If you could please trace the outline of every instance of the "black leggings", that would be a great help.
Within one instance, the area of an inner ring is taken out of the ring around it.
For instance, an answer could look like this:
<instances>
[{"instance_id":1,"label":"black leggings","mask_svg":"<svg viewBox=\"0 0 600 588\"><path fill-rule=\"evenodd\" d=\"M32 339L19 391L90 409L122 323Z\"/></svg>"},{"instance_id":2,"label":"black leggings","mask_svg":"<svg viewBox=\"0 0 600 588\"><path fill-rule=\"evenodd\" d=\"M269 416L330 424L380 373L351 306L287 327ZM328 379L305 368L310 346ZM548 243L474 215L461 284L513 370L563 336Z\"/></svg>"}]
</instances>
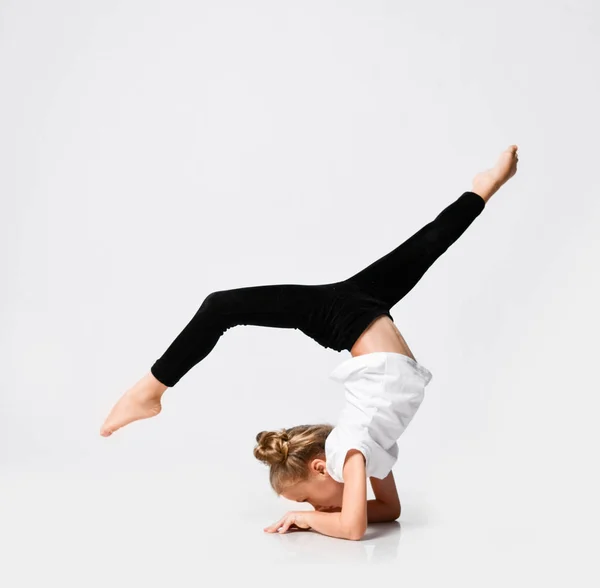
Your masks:
<instances>
[{"instance_id":1,"label":"black leggings","mask_svg":"<svg viewBox=\"0 0 600 588\"><path fill-rule=\"evenodd\" d=\"M448 206L433 220L397 247L356 274L341 282L313 285L284 284L255 286L211 292L188 324L151 368L152 374L164 385L172 387L193 367L208 355L224 332L235 325L251 325L298 329L326 348L337 350L349 350L372 321L379 316L386 315L392 319L389 310L412 289L428 269L468 227L485 207L484 198L469 190Z\"/></svg>"}]
</instances>

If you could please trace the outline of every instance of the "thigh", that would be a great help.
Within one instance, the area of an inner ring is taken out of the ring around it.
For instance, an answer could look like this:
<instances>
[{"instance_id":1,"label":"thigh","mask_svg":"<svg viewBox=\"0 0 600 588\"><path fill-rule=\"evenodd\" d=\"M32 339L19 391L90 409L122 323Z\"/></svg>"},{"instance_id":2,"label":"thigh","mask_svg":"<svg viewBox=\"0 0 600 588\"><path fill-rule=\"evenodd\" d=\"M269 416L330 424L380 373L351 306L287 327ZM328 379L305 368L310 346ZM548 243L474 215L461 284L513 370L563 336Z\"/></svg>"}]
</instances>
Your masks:
<instances>
[{"instance_id":1,"label":"thigh","mask_svg":"<svg viewBox=\"0 0 600 588\"><path fill-rule=\"evenodd\" d=\"M320 298L314 286L295 284L274 284L270 285L261 285L214 291L206 297L201 308L204 312L208 312L230 327L236 325L251 325L288 328L299 328L303 326L307 316L314 312L314 307L320 305Z\"/></svg>"},{"instance_id":2,"label":"thigh","mask_svg":"<svg viewBox=\"0 0 600 588\"><path fill-rule=\"evenodd\" d=\"M368 295L381 300L391 307L410 291L434 261L429 244L432 242L434 226L426 225L398 246L346 280L359 288Z\"/></svg>"},{"instance_id":3,"label":"thigh","mask_svg":"<svg viewBox=\"0 0 600 588\"><path fill-rule=\"evenodd\" d=\"M355 303L356 295L343 284L332 283L315 285L285 284L253 286L213 292L205 300L199 312L210 318L221 333L235 325L256 325L261 326L298 329L324 347L341 350L352 324L357 308Z\"/></svg>"}]
</instances>

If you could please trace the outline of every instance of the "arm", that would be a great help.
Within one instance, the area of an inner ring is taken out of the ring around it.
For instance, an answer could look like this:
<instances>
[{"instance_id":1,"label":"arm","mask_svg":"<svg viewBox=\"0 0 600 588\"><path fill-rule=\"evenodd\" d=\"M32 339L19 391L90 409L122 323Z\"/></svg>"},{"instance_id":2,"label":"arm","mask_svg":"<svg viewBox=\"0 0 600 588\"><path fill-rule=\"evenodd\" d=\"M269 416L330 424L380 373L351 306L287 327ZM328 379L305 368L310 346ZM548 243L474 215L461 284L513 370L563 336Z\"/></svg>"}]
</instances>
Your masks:
<instances>
[{"instance_id":1,"label":"arm","mask_svg":"<svg viewBox=\"0 0 600 588\"><path fill-rule=\"evenodd\" d=\"M332 512L310 511L303 513L306 523L316 531L328 535L353 540L360 540L365 533L367 526L366 474L365 456L357 449L350 449L347 453L343 470L344 486L341 512Z\"/></svg>"},{"instance_id":2,"label":"arm","mask_svg":"<svg viewBox=\"0 0 600 588\"><path fill-rule=\"evenodd\" d=\"M369 477L376 498L367 500L367 518L369 523L394 521L400 517L401 507L392 471L383 479ZM341 512L341 508L337 507L332 511L337 512ZM323 512L332 512L331 508Z\"/></svg>"},{"instance_id":3,"label":"arm","mask_svg":"<svg viewBox=\"0 0 600 588\"><path fill-rule=\"evenodd\" d=\"M392 470L388 475L383 479L371 477L369 478L376 498L372 500L367 500L368 522L384 522L396 520L400 517L401 511L401 506Z\"/></svg>"}]
</instances>

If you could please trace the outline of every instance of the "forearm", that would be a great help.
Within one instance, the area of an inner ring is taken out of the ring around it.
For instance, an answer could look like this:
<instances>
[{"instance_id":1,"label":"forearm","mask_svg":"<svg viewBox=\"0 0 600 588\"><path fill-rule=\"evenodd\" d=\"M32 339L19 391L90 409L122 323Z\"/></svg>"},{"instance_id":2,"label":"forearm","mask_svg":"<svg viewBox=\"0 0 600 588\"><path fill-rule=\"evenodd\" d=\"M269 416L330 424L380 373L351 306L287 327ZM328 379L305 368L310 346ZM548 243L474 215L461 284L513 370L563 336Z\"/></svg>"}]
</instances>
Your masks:
<instances>
[{"instance_id":1,"label":"forearm","mask_svg":"<svg viewBox=\"0 0 600 588\"><path fill-rule=\"evenodd\" d=\"M394 505L383 502L377 499L367 500L367 518L369 523L394 521L399 518L401 510L400 504Z\"/></svg>"},{"instance_id":2,"label":"forearm","mask_svg":"<svg viewBox=\"0 0 600 588\"><path fill-rule=\"evenodd\" d=\"M307 524L316 531L325 535L344 539L355 540L359 539L361 535L355 534L352 529L345 525L344 520L342 516L342 512L333 512L307 511L304 515Z\"/></svg>"}]
</instances>

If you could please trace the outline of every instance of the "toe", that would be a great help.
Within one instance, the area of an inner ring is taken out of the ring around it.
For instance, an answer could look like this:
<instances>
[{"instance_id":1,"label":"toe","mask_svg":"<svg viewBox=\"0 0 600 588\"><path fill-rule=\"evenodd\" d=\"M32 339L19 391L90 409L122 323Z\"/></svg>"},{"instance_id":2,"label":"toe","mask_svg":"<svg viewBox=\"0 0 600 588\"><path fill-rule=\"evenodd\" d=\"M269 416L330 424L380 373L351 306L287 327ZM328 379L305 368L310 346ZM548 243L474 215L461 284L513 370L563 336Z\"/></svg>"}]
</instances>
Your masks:
<instances>
[{"instance_id":1,"label":"toe","mask_svg":"<svg viewBox=\"0 0 600 588\"><path fill-rule=\"evenodd\" d=\"M99 433L103 436L107 437L114 433L116 429L114 421L110 418L107 418L103 424Z\"/></svg>"}]
</instances>

